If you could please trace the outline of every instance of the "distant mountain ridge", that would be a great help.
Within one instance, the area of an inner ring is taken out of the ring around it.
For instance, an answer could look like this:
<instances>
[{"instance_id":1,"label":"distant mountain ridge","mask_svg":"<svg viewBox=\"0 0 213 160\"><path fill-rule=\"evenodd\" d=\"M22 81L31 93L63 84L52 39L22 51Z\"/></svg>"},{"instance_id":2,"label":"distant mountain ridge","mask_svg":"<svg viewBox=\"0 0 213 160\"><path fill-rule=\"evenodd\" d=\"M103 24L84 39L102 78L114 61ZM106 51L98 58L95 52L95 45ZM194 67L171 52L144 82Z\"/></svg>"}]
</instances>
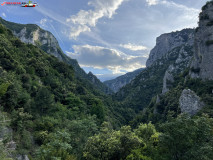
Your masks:
<instances>
[{"instance_id":1,"label":"distant mountain ridge","mask_svg":"<svg viewBox=\"0 0 213 160\"><path fill-rule=\"evenodd\" d=\"M131 82L144 68L139 68L141 69L138 69L132 72L129 72L123 75L111 80L104 81L104 84L110 88L111 90L112 88L112 91L116 93L117 91L118 93L119 89Z\"/></svg>"},{"instance_id":2,"label":"distant mountain ridge","mask_svg":"<svg viewBox=\"0 0 213 160\"><path fill-rule=\"evenodd\" d=\"M54 36L53 34L48 31L44 30L37 25L33 24L20 24L7 21L1 18L0 19L0 23L4 25L11 30L16 37L17 37L23 42L28 44L32 44L38 47L47 53L52 55L56 57L60 60L68 64L72 65L76 73L75 75L80 78L82 78L86 80L90 83L95 86L95 88L107 94L112 93L112 91L93 75L94 77L92 78L96 79L95 83L94 84L92 80L91 82L91 75L89 75L81 68L76 60L69 57L63 53L62 49L61 49L57 40Z\"/></svg>"}]
</instances>

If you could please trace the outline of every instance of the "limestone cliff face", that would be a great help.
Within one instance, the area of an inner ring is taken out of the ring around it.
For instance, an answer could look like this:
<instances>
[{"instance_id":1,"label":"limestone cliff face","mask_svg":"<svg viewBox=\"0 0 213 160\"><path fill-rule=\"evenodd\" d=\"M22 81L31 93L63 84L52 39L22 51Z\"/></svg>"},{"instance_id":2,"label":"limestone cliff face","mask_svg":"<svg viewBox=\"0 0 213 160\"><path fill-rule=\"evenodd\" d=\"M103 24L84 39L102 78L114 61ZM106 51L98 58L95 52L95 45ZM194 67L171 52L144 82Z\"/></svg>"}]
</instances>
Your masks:
<instances>
[{"instance_id":1,"label":"limestone cliff face","mask_svg":"<svg viewBox=\"0 0 213 160\"><path fill-rule=\"evenodd\" d=\"M149 67L153 64L159 59L161 58L170 51L175 48L184 44L185 45L193 45L194 41L194 30L192 29L183 29L185 30L170 33L164 34L158 37L156 41L156 45L151 51L148 59L146 63L146 66Z\"/></svg>"},{"instance_id":2,"label":"limestone cliff face","mask_svg":"<svg viewBox=\"0 0 213 160\"><path fill-rule=\"evenodd\" d=\"M196 30L195 37L195 43L194 45L195 49L194 58L191 65L191 69L190 76L193 78L200 78L204 80L206 79L211 80L213 80L213 2L211 1L212 2L208 2L202 9L202 11L200 15L199 26Z\"/></svg>"},{"instance_id":3,"label":"limestone cliff face","mask_svg":"<svg viewBox=\"0 0 213 160\"><path fill-rule=\"evenodd\" d=\"M189 89L184 89L182 92L181 96L179 100L179 102L180 108L182 113L186 113L192 116L193 115L194 115L200 110L203 108L204 104L205 103L201 102L200 97L197 96L194 92Z\"/></svg>"},{"instance_id":4,"label":"limestone cliff face","mask_svg":"<svg viewBox=\"0 0 213 160\"><path fill-rule=\"evenodd\" d=\"M57 40L54 36L53 34L48 31L44 30L37 25L33 24L20 24L7 21L1 18L0 19L0 23L4 25L12 31L15 36L19 38L22 42L35 45L43 50L47 53L52 55L56 57L60 60L63 61L67 61L68 57L64 54L59 45Z\"/></svg>"},{"instance_id":5,"label":"limestone cliff face","mask_svg":"<svg viewBox=\"0 0 213 160\"><path fill-rule=\"evenodd\" d=\"M162 93L164 94L169 91L169 89L171 85L174 81L174 77L182 72L187 68L189 67L194 53L194 33L195 29L183 29L183 30L175 32L164 34L157 38L156 46L155 46L151 52L146 64L148 68L155 66L159 66L159 67L166 63L170 63L170 64L164 74L163 83Z\"/></svg>"},{"instance_id":6,"label":"limestone cliff face","mask_svg":"<svg viewBox=\"0 0 213 160\"><path fill-rule=\"evenodd\" d=\"M27 27L25 27L22 29L18 31L17 30L13 30L13 34L17 37L23 42L25 43L29 43L37 46L42 49L46 52L60 59L60 60L64 59L62 57L62 52L60 48L57 40L50 32L46 31L35 25L33 30L29 33L27 30Z\"/></svg>"},{"instance_id":7,"label":"limestone cliff face","mask_svg":"<svg viewBox=\"0 0 213 160\"><path fill-rule=\"evenodd\" d=\"M183 72L187 68L189 67L193 57L193 45L191 44L185 44L187 45L182 45L178 51L176 51L177 56L176 59L173 64L170 64L170 65L166 71L163 80L163 86L162 93L164 94L169 91L170 86L174 81L175 76ZM170 54L173 52L169 53Z\"/></svg>"}]
</instances>

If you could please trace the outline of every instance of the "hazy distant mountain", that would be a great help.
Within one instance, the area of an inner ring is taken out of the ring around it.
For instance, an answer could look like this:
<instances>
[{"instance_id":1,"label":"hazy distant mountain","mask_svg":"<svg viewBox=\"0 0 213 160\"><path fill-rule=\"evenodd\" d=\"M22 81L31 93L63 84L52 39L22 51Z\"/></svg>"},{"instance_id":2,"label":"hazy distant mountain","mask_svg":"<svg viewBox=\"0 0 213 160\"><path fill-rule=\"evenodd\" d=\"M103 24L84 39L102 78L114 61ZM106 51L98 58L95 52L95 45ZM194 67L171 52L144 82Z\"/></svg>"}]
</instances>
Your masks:
<instances>
[{"instance_id":1,"label":"hazy distant mountain","mask_svg":"<svg viewBox=\"0 0 213 160\"><path fill-rule=\"evenodd\" d=\"M142 69L138 69L132 72L127 73L124 75L123 75L111 80L104 81L104 84L109 87L109 88L113 90L113 92L118 92L120 88L121 88L132 81L144 68L140 68Z\"/></svg>"}]
</instances>

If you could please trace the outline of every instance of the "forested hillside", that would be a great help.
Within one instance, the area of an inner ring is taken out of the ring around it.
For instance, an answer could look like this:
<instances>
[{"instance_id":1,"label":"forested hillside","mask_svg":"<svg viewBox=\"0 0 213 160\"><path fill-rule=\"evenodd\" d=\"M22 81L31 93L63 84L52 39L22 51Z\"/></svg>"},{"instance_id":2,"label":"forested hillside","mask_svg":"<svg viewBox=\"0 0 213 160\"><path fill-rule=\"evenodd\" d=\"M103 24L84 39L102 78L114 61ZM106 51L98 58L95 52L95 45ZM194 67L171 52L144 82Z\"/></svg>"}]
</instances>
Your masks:
<instances>
[{"instance_id":1,"label":"forested hillside","mask_svg":"<svg viewBox=\"0 0 213 160\"><path fill-rule=\"evenodd\" d=\"M108 119L112 120L111 111L106 107L107 97L92 88L75 77L73 67L60 61L56 58L47 54L40 49L31 44L25 44L15 37L13 35L11 31L0 25L0 80L0 97L1 113L7 112L10 120L10 125L6 127L5 131L12 129L12 137L4 137L8 135L2 129L2 138L4 143L7 144L15 141L16 145L14 153L11 151L13 155L30 155L34 157L44 157L55 156L63 154L69 157L78 157L82 156L83 145L86 141L87 137L94 135L97 131L99 126L104 120ZM49 144L53 142L52 149L48 148ZM63 138L68 140L63 142ZM33 152L39 148L38 152ZM70 151L72 147L72 153Z\"/></svg>"}]
</instances>

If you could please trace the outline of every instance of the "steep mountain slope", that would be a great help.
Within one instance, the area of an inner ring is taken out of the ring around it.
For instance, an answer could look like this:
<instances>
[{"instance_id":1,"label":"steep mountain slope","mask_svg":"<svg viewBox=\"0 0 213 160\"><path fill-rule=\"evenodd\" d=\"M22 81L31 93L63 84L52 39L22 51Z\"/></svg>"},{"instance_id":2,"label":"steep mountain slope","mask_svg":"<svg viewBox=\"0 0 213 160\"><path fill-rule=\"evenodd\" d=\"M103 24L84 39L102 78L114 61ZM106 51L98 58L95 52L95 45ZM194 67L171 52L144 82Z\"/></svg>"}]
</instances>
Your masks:
<instances>
[{"instance_id":1,"label":"steep mountain slope","mask_svg":"<svg viewBox=\"0 0 213 160\"><path fill-rule=\"evenodd\" d=\"M212 12L213 5L213 1L209 2L202 8L202 12L200 14L199 19L200 19L198 28L196 29L195 38L195 53L193 61L191 66L191 70L190 74L192 78L200 78L204 80L206 79L213 80L213 54L213 10Z\"/></svg>"},{"instance_id":2,"label":"steep mountain slope","mask_svg":"<svg viewBox=\"0 0 213 160\"><path fill-rule=\"evenodd\" d=\"M89 72L87 76L88 76L89 81L91 81L93 85L98 86L100 87L98 88L102 88L101 89L104 93L111 94L112 92L112 90L108 87L107 87L101 82L100 81L95 75L94 76L92 72Z\"/></svg>"},{"instance_id":3,"label":"steep mountain slope","mask_svg":"<svg viewBox=\"0 0 213 160\"><path fill-rule=\"evenodd\" d=\"M95 77L96 76L92 77L97 79L95 83L94 84L92 80L91 82L91 75L87 75L87 73L79 66L78 62L74 59L72 59L64 54L59 45L57 40L52 33L42 29L38 26L34 24L19 24L11 22L6 21L1 18L0 19L0 23L4 25L11 30L12 30L13 34L17 37L23 42L28 44L32 44L38 47L47 53L52 55L56 57L60 60L68 64L72 65L76 73L75 75L85 81L87 81L93 85L97 89L105 93L112 93L112 91L99 80Z\"/></svg>"},{"instance_id":4,"label":"steep mountain slope","mask_svg":"<svg viewBox=\"0 0 213 160\"><path fill-rule=\"evenodd\" d=\"M110 121L114 118L111 112L114 109L109 109L106 104L111 102L107 101L108 97L95 90L80 80L75 76L75 72L72 66L60 61L32 44L25 44L13 35L11 31L0 24L0 107L0 112L6 111L8 114L8 121L10 128L6 129L12 132L12 136L3 138L4 145L12 144L11 155L14 159L22 155L30 155L39 159L47 159L51 156L56 157L62 153L72 159L73 155L77 156L82 156L83 152L83 146L88 137L93 135L97 131L97 127L106 119ZM63 136L70 137L66 144L63 140ZM54 146L54 144L50 145L50 142L61 145ZM69 152L70 148L76 148L71 152ZM35 151L36 149L39 153L39 156ZM3 126L1 122L0 128ZM63 148L64 145L68 147Z\"/></svg>"},{"instance_id":5,"label":"steep mountain slope","mask_svg":"<svg viewBox=\"0 0 213 160\"><path fill-rule=\"evenodd\" d=\"M150 56L159 57L153 61L152 65L145 69L129 84L120 89L120 91L115 94L115 99L122 102L123 106L132 110L137 113L144 108L147 107L153 97L159 94L168 92L174 81L174 77L179 74L183 72L190 64L193 54L193 42L194 36L193 38L194 30L192 29L184 29L184 30L171 33L166 35L170 37L174 37L175 40L177 36L178 37L182 37L184 34L187 43L181 43L177 42L177 44L172 44L177 47L172 49L160 56L152 55ZM159 54L156 51L155 54ZM174 42L174 40L171 41ZM162 52L159 53L162 54ZM157 42L160 43L162 42ZM125 116L128 117L130 116Z\"/></svg>"},{"instance_id":6,"label":"steep mountain slope","mask_svg":"<svg viewBox=\"0 0 213 160\"><path fill-rule=\"evenodd\" d=\"M104 84L110 88L111 90L112 88L112 91L116 93L117 91L118 93L119 89L131 82L143 69L143 68L139 69L138 69L132 72L127 73L124 75L118 77L112 80L105 81Z\"/></svg>"}]
</instances>

